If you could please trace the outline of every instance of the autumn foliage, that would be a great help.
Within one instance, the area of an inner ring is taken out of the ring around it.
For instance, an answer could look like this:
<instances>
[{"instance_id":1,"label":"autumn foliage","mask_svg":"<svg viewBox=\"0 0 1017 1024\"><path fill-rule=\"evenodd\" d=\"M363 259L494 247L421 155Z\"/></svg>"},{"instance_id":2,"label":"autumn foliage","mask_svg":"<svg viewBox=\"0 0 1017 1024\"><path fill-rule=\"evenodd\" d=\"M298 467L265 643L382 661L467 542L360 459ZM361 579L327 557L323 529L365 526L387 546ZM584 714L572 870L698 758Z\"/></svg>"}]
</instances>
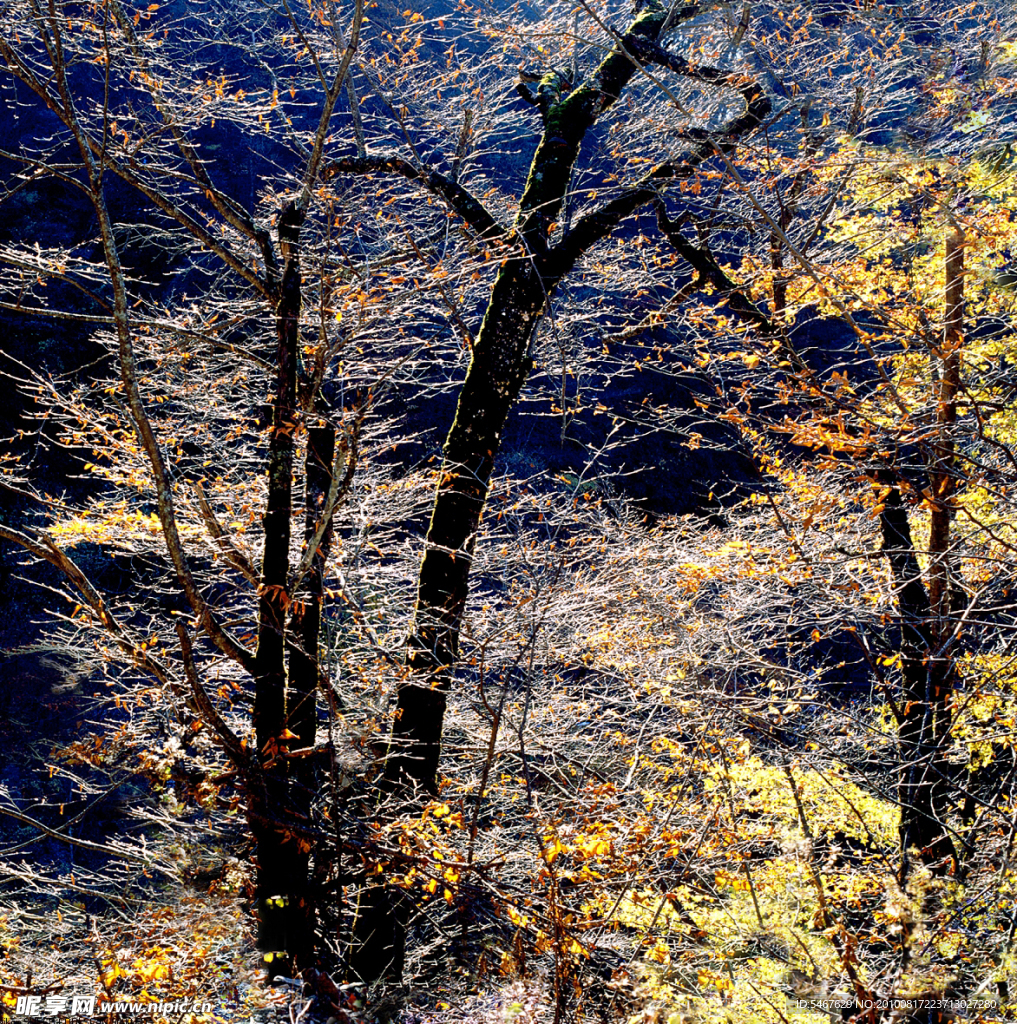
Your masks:
<instances>
[{"instance_id":1,"label":"autumn foliage","mask_svg":"<svg viewBox=\"0 0 1017 1024\"><path fill-rule=\"evenodd\" d=\"M1015 328L1017 32L1007 5L783 5L556 3L539 12L502 5L221 5L18 2L0 11L3 101L15 120L0 150L10 226L0 238L0 312L17 339L4 346L12 432L0 456L5 579L41 622L11 625L10 767L0 781L0 997L92 995L101 1003L205 999L196 1020L753 1022L1011 1020L1014 1016L1014 801ZM55 664L62 678L41 698L30 689ZM62 228L41 197L74 214ZM30 600L16 576L47 589Z\"/></svg>"}]
</instances>

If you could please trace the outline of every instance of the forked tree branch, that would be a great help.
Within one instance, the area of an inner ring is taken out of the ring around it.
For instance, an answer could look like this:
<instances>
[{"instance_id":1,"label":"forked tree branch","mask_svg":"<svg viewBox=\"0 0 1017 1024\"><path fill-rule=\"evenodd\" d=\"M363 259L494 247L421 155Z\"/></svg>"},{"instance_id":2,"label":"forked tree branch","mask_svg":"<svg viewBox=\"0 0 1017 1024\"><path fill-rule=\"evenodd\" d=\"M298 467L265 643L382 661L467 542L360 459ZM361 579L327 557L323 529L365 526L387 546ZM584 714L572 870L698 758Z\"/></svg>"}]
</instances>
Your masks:
<instances>
[{"instance_id":1,"label":"forked tree branch","mask_svg":"<svg viewBox=\"0 0 1017 1024\"><path fill-rule=\"evenodd\" d=\"M175 625L180 646L185 675L189 683L194 702L203 719L212 727L236 768L243 774L251 768L251 759L241 741L218 713L200 681L194 660L191 642L185 624L179 621Z\"/></svg>"},{"instance_id":2,"label":"forked tree branch","mask_svg":"<svg viewBox=\"0 0 1017 1024\"><path fill-rule=\"evenodd\" d=\"M444 200L453 211L463 218L470 227L485 241L501 244L507 242L509 231L497 221L477 198L455 181L436 171L418 168L402 157L392 156L345 157L332 162L322 169L322 177L328 179L339 174L364 175L387 172L421 184L428 191Z\"/></svg>"}]
</instances>

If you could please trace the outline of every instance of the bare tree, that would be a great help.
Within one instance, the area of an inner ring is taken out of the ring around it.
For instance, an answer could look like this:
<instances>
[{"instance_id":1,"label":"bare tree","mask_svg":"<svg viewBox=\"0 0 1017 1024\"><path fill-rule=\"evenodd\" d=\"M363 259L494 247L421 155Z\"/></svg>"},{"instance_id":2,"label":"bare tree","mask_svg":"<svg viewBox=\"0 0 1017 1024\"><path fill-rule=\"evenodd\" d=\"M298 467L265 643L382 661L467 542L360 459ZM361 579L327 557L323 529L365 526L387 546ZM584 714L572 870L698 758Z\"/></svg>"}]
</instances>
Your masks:
<instances>
[{"instance_id":1,"label":"bare tree","mask_svg":"<svg viewBox=\"0 0 1017 1024\"><path fill-rule=\"evenodd\" d=\"M541 128L535 154L510 224L504 225L456 184L398 155L349 157L329 165L331 174L398 174L439 194L488 246L497 246L501 261L475 342L454 419L443 449L443 462L418 582L417 605L408 643L408 675L398 686L392 737L385 770L386 785L404 799L437 793L437 774L450 672L456 661L474 551L501 436L510 410L533 367L532 341L562 281L585 255L636 211L658 199L662 188L717 152L731 151L771 110L766 92L752 77L698 64L668 49L662 42L678 25L704 15L697 5L679 8L649 3L622 32L611 30L594 12L587 12L593 28L609 33L607 56L584 74L552 66L522 73L517 92L540 113ZM652 69L661 69L701 87L724 87L740 98L742 108L714 130L678 130L679 145L654 157L652 169L606 198L599 189L589 192L595 202L575 216L565 207L577 175L581 173L580 153L586 137L637 75L655 79ZM400 908L378 889L375 905L365 904L358 920L365 936L362 974L391 958L393 975L401 974L404 925Z\"/></svg>"},{"instance_id":2,"label":"bare tree","mask_svg":"<svg viewBox=\"0 0 1017 1024\"><path fill-rule=\"evenodd\" d=\"M62 571L90 622L106 630L123 655L150 674L217 740L246 791L248 819L256 839L258 911L265 959L294 958L306 965L313 951L315 909L309 892L310 788L290 750L313 751L324 574L335 512L349 493L366 399L336 403L335 359L357 327L335 328L327 265L336 259L329 220L318 219L309 237L304 227L315 196L335 112L358 44L364 7L355 5L345 38L337 22L320 32L288 12L245 15L249 42L226 35L225 43L248 47L246 90L219 67L201 74L201 47L209 44L192 19L156 25L152 15L112 1L84 18L71 4L7 6L0 46L11 93L28 96L56 130L53 145L24 137L22 150L3 154L16 170L8 194L52 176L88 200L98 229L98 247L60 251L28 239L4 252L6 309L100 324L119 375L98 404L91 395L78 404L29 373L21 374L49 414L60 409L76 442L92 448L97 467L122 498L106 530L131 535L130 506L147 501L161 552L171 565L179 613L148 640L114 610L59 540L60 505L50 530L26 532L3 526L3 536ZM206 155L217 119L226 135L276 127L275 149L289 164L276 179L285 197L262 218L256 211L269 176L247 197L219 186ZM137 239L213 283L201 304L181 295L171 310L124 263ZM228 722L211 685L211 653L253 684L253 743ZM267 379L271 422L266 445L261 444L242 404L218 412L234 384L259 387ZM263 501L261 559L238 538L235 501L247 509ZM81 314L47 303L41 289L49 277L76 287L89 297ZM114 180L127 187L148 218L131 227L113 217L110 196ZM279 76L287 73L294 98L298 79L314 111L297 129L279 97ZM207 573L209 542L238 601L217 599ZM312 252L317 272L312 298L316 316L304 313L306 260ZM234 627L249 622L251 598L257 599L254 648ZM290 523L299 505L303 507L303 535L295 556ZM102 530L93 505L81 528ZM210 9L211 20L234 18L233 11ZM303 47L294 62L285 55L293 40Z\"/></svg>"}]
</instances>

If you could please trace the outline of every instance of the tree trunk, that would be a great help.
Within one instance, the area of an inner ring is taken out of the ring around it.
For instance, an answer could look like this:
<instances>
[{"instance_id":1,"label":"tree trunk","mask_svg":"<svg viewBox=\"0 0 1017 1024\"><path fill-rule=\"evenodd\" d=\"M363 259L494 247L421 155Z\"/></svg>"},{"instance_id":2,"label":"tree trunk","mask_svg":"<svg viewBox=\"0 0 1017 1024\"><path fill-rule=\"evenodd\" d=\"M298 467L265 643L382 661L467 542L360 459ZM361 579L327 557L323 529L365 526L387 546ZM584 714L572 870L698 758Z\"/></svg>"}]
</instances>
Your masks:
<instances>
[{"instance_id":1,"label":"tree trunk","mask_svg":"<svg viewBox=\"0 0 1017 1024\"><path fill-rule=\"evenodd\" d=\"M948 713L940 663L932 657L934 644L928 596L915 553L906 508L896 485L887 494L881 516L883 550L891 564L901 618L902 718L899 723L900 775L897 792L900 805L901 881L905 880L910 870L910 849L917 849L923 863L944 865L956 861L955 849L942 821L946 782L941 746L948 729Z\"/></svg>"},{"instance_id":2,"label":"tree trunk","mask_svg":"<svg viewBox=\"0 0 1017 1024\"><path fill-rule=\"evenodd\" d=\"M409 641L407 661L413 673L400 687L384 781L388 789L408 796L436 794L438 763L449 671L458 656L459 634L467 597L470 565L496 455L507 415L531 367L527 351L548 294L553 293L556 282L543 278L530 259L519 258L509 261L498 274L444 450L444 459L420 571L415 619Z\"/></svg>"},{"instance_id":3,"label":"tree trunk","mask_svg":"<svg viewBox=\"0 0 1017 1024\"><path fill-rule=\"evenodd\" d=\"M921 580L906 513L898 488L890 489L881 515L884 549L892 566L902 621L903 718L899 727L902 775L899 790L901 809L901 880L906 879L910 866L909 851L916 848L922 861L940 873L957 868L957 853L944 820L948 794L949 769L944 749L949 737L951 721L950 706L956 673L953 655L951 527L954 513L956 454L952 434L956 416L956 398L959 390L964 298L963 234L958 228L947 236L945 258L945 320L943 346L930 357L939 363L936 384L936 432L932 454L929 491L930 521L928 591Z\"/></svg>"},{"instance_id":4,"label":"tree trunk","mask_svg":"<svg viewBox=\"0 0 1017 1024\"><path fill-rule=\"evenodd\" d=\"M408 677L398 684L394 717L381 784L382 793L394 801L388 812L393 816L438 792L437 776L450 672L458 655L459 637L467 596L471 562L500 439L510 409L532 367L528 349L545 305L582 250L549 252L548 232L562 205L583 138L600 113L614 101L637 68L618 47L602 63L589 82L562 99L564 84L554 72L545 77L541 105L544 127L514 224L514 249L497 274L447 440L418 580L418 597L407 649ZM405 932L413 905L408 895L377 885L361 890L353 928L351 971L360 978L400 980L404 961ZM624 38L656 38L667 14L658 10L638 17ZM588 245L611 229L614 219L592 234ZM648 202L654 193L647 190L638 202Z\"/></svg>"},{"instance_id":5,"label":"tree trunk","mask_svg":"<svg viewBox=\"0 0 1017 1024\"><path fill-rule=\"evenodd\" d=\"M407 662L413 673L399 685L395 715L381 785L382 793L395 801L385 813L392 816L437 793L437 773L450 670L458 655L459 632L468 592L469 569L501 434L509 410L531 367L526 352L545 300L545 288L553 292L554 283L543 280L531 261L519 259L507 263L499 272L473 354L454 421L445 444L444 459L420 574L416 615L410 638ZM405 931L413 905L407 894L386 888L378 877L359 894L350 964L353 975L368 980L381 977L398 982L403 971Z\"/></svg>"},{"instance_id":6,"label":"tree trunk","mask_svg":"<svg viewBox=\"0 0 1017 1024\"><path fill-rule=\"evenodd\" d=\"M536 327L560 280L586 248L609 232L621 218L657 194L649 188L632 192L629 205L611 211L599 221L589 218L588 229L550 248L547 235L561 210L583 139L602 112L615 101L637 69L629 55L643 43L654 43L668 17L667 11L654 4L636 18L621 41L584 84L569 93L560 73L545 74L536 93L545 126L531 165L514 226L515 253L506 258L496 278L449 434L419 576L415 617L408 642L409 678L400 684L385 777L385 787L410 798L437 792L437 771L449 675L457 656L459 633L466 602L471 561L495 459L507 415L532 366L528 351Z\"/></svg>"},{"instance_id":7,"label":"tree trunk","mask_svg":"<svg viewBox=\"0 0 1017 1024\"><path fill-rule=\"evenodd\" d=\"M324 571L333 533L330 517L307 571L293 602L289 632L289 657L286 696L286 726L296 737L291 744L298 749L313 748L317 729L317 693L319 677L319 644L324 591ZM323 419L317 425L309 427L305 463L305 543L313 543L319 522L327 512L327 499L332 478L336 436L334 427ZM309 843L288 843L291 898L295 898L291 918L295 931L287 951L299 963L305 963L314 951L316 909L313 894L309 890ZM309 757L289 763L289 815L296 824L310 824L315 782L314 765Z\"/></svg>"},{"instance_id":8,"label":"tree trunk","mask_svg":"<svg viewBox=\"0 0 1017 1024\"><path fill-rule=\"evenodd\" d=\"M664 163L640 183L579 220L555 245L549 242L554 223L560 215L583 140L600 115L616 101L637 69L636 60L662 63L681 74L738 89L745 99L746 113L695 145L689 164L713 155L718 147L730 147L732 139L758 125L770 108L762 89L743 76L729 76L713 68L696 68L655 42L672 15L663 5L649 2L588 80L573 90L562 72L548 71L533 94L520 90L540 111L544 126L508 242L512 249L497 274L447 440L419 576L415 615L407 646L408 676L398 683L394 719L381 782L382 793L391 799L390 815L410 810L438 792L438 768L446 704L468 592L470 567L495 459L508 413L533 365L528 350L540 319L559 283L581 256L635 210L659 197L657 181L675 175L674 165ZM353 966L362 977L399 976L410 898L378 888L363 892L354 927ZM674 12L679 19L692 17L699 8L690 5Z\"/></svg>"},{"instance_id":9,"label":"tree trunk","mask_svg":"<svg viewBox=\"0 0 1017 1024\"><path fill-rule=\"evenodd\" d=\"M276 312L277 370L272 432L269 444L268 490L264 518L264 539L255 676L254 724L260 777L252 781L251 820L256 842L259 945L271 974L292 969L290 958L304 940L297 921L297 911L306 887L306 857L302 869L295 838L287 835L286 820L290 813L286 761L280 754L287 725L286 692L286 620L290 603L288 588L296 416L296 386L301 284L295 241L282 236L292 221L292 206L280 217L280 240L284 242L286 261Z\"/></svg>"},{"instance_id":10,"label":"tree trunk","mask_svg":"<svg viewBox=\"0 0 1017 1024\"><path fill-rule=\"evenodd\" d=\"M954 513L954 496L956 489L956 456L953 432L956 419L956 400L960 385L960 350L963 340L964 276L963 253L964 235L958 230L947 236L945 259L945 298L946 310L943 345L940 351L932 356L939 364L937 391L937 428L931 478L932 504L930 519L930 543L929 594L938 659L949 659L951 632L953 558L951 552L951 530Z\"/></svg>"}]
</instances>

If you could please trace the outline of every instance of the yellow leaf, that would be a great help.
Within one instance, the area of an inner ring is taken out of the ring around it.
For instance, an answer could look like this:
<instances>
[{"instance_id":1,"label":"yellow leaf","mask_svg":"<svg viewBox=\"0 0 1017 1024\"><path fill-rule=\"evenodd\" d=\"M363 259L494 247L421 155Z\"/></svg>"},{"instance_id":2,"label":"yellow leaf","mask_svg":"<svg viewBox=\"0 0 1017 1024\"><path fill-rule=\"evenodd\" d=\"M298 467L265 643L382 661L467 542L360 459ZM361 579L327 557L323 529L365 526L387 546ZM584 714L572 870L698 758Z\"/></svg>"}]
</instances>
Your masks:
<instances>
[{"instance_id":1,"label":"yellow leaf","mask_svg":"<svg viewBox=\"0 0 1017 1024\"><path fill-rule=\"evenodd\" d=\"M557 857L564 849L558 840L554 840L547 848L544 852L543 858L548 865L552 864Z\"/></svg>"}]
</instances>

